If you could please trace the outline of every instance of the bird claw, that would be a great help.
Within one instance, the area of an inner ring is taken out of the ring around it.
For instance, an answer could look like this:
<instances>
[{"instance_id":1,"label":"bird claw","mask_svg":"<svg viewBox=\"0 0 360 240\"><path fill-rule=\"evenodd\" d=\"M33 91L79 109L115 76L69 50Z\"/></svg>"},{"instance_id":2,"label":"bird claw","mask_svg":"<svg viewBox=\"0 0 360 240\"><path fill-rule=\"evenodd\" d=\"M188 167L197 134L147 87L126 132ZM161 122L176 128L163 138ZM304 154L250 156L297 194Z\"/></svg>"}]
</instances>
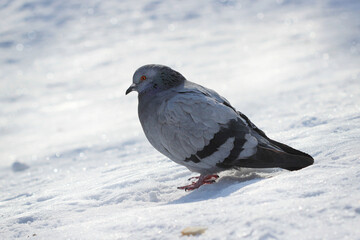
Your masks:
<instances>
[{"instance_id":1,"label":"bird claw","mask_svg":"<svg viewBox=\"0 0 360 240\"><path fill-rule=\"evenodd\" d=\"M201 177L199 176L194 176L196 177L191 177L187 180L189 181L195 179L199 179Z\"/></svg>"},{"instance_id":2,"label":"bird claw","mask_svg":"<svg viewBox=\"0 0 360 240\"><path fill-rule=\"evenodd\" d=\"M197 177L192 177L188 179L189 181L194 179L198 179L197 181L193 181L191 184L184 186L178 187L178 189L183 189L186 191L191 191L196 189L203 185L207 184L211 184L215 182L219 177L217 174L212 174L214 175L201 175Z\"/></svg>"}]
</instances>

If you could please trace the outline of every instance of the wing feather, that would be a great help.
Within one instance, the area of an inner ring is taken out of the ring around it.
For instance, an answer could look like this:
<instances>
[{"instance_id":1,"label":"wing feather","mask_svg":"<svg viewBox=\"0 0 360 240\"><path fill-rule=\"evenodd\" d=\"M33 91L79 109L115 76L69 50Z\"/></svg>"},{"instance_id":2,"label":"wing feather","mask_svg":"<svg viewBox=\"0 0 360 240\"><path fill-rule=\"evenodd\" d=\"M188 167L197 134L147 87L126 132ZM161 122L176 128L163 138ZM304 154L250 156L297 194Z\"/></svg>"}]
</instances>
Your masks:
<instances>
[{"instance_id":1,"label":"wing feather","mask_svg":"<svg viewBox=\"0 0 360 240\"><path fill-rule=\"evenodd\" d=\"M159 119L161 126L161 133L159 136L165 148L169 149L169 153L174 153L173 160L180 162L184 160L204 148L219 130L222 125L237 117L237 114L229 108L209 97L205 96L200 92L191 92L191 94L178 94L167 101L158 110Z\"/></svg>"}]
</instances>

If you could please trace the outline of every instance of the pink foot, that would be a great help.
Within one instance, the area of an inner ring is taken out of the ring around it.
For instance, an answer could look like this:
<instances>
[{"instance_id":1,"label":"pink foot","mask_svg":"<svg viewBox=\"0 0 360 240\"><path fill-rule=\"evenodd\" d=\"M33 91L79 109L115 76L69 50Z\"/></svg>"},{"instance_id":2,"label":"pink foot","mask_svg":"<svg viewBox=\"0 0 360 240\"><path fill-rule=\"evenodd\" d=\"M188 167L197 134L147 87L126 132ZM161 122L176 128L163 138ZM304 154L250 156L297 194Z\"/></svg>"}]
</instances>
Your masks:
<instances>
[{"instance_id":1,"label":"pink foot","mask_svg":"<svg viewBox=\"0 0 360 240\"><path fill-rule=\"evenodd\" d=\"M196 181L194 181L189 185L178 187L178 189L185 189L185 191L190 191L198 188L202 185L207 184L211 184L215 182L215 180L219 178L219 176L215 174L211 175L201 175L197 177L192 177L188 179L189 181L195 179L199 179Z\"/></svg>"}]
</instances>

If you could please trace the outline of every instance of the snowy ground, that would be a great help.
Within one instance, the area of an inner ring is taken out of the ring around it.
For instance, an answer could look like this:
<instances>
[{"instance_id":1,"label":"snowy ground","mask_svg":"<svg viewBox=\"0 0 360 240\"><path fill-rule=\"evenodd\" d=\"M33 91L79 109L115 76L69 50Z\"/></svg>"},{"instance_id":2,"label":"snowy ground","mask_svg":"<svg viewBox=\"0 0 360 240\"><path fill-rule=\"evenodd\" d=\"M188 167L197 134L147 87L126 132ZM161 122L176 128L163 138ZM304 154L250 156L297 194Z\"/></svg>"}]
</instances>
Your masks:
<instances>
[{"instance_id":1,"label":"snowy ground","mask_svg":"<svg viewBox=\"0 0 360 240\"><path fill-rule=\"evenodd\" d=\"M2 0L0 6L0 151L0 239L178 239L183 228L190 226L202 226L207 228L204 234L191 239L360 239L360 1L329 1L210 1L100 1ZM188 79L216 90L273 138L309 153L316 159L314 165L298 172L249 170L223 172L217 184L204 186L193 192L179 191L176 187L187 183L187 178L195 175L183 167L175 164L154 150L146 140L137 118L137 94L124 95L136 68L147 63L159 63L171 66L185 75Z\"/></svg>"}]
</instances>

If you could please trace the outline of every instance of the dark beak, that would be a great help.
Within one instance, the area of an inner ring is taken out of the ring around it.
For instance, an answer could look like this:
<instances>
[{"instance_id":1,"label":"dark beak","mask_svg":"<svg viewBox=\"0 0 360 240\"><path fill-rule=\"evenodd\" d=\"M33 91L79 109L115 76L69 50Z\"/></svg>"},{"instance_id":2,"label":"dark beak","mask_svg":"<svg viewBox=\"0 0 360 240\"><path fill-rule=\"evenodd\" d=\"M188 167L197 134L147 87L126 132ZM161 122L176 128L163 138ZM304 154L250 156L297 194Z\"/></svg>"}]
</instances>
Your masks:
<instances>
[{"instance_id":1,"label":"dark beak","mask_svg":"<svg viewBox=\"0 0 360 240\"><path fill-rule=\"evenodd\" d=\"M134 91L134 90L136 86L134 82L132 85L131 83L131 85L126 91L125 95L129 94L130 92Z\"/></svg>"}]
</instances>

